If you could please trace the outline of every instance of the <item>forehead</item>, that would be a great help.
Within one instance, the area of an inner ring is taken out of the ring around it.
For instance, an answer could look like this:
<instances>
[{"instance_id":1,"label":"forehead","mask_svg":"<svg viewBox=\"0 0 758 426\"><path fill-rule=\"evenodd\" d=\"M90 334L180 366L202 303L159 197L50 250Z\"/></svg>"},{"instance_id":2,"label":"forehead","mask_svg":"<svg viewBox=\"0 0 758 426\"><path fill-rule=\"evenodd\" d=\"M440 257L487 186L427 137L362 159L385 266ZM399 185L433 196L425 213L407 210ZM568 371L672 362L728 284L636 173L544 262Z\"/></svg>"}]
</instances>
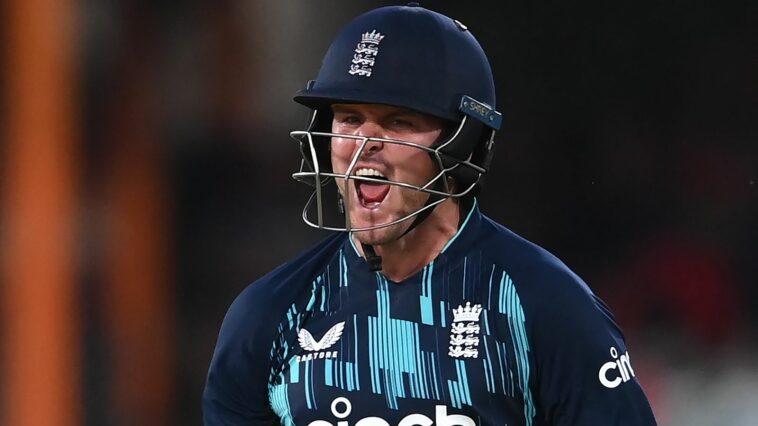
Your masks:
<instances>
[{"instance_id":1,"label":"forehead","mask_svg":"<svg viewBox=\"0 0 758 426\"><path fill-rule=\"evenodd\" d=\"M346 104L335 104L331 105L331 108L334 113L354 113L374 115L410 115L428 119L431 120L440 120L433 116L406 108L392 105L378 104L344 103Z\"/></svg>"}]
</instances>

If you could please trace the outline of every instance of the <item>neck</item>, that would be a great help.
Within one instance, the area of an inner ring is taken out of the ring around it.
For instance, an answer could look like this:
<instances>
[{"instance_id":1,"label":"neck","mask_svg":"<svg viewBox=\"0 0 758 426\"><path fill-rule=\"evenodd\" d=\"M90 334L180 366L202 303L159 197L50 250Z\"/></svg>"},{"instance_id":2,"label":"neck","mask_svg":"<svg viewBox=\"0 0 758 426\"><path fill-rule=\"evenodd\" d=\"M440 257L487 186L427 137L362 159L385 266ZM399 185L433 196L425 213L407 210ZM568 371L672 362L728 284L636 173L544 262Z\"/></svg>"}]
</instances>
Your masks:
<instances>
[{"instance_id":1,"label":"neck","mask_svg":"<svg viewBox=\"0 0 758 426\"><path fill-rule=\"evenodd\" d=\"M416 273L438 256L447 243L457 233L460 216L459 206L456 200L450 198L436 206L431 214L416 227L401 238L389 243L374 246L377 255L382 256L382 273L392 281L400 282ZM358 242L356 246L365 258L362 247Z\"/></svg>"}]
</instances>

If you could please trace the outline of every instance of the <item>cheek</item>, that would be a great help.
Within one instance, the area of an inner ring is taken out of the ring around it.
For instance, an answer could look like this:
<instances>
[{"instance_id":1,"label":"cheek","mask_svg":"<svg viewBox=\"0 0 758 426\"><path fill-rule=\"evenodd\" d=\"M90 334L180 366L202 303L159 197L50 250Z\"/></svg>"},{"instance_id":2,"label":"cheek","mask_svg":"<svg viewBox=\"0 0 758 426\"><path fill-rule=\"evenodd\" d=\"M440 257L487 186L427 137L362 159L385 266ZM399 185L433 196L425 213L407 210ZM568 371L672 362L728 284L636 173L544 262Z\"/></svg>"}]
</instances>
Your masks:
<instances>
[{"instance_id":1,"label":"cheek","mask_svg":"<svg viewBox=\"0 0 758 426\"><path fill-rule=\"evenodd\" d=\"M404 150L408 150L399 158L403 158L403 163L399 168L409 175L415 177L416 183L420 180L425 183L438 173L436 164L431 157L429 153L413 148L404 148Z\"/></svg>"},{"instance_id":2,"label":"cheek","mask_svg":"<svg viewBox=\"0 0 758 426\"><path fill-rule=\"evenodd\" d=\"M354 142L350 140L340 139L333 139L331 143L331 158L334 170L338 172L344 172L351 159L352 153L353 155Z\"/></svg>"}]
</instances>

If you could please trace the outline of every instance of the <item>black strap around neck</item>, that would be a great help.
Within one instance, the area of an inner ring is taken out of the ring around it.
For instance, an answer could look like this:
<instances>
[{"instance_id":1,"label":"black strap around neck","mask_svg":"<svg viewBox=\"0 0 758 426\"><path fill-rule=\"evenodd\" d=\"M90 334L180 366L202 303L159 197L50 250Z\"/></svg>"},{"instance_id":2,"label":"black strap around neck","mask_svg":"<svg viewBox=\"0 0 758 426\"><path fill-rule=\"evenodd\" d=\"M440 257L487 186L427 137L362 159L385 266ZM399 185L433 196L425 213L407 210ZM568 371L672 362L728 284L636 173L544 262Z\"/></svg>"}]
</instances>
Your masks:
<instances>
[{"instance_id":1,"label":"black strap around neck","mask_svg":"<svg viewBox=\"0 0 758 426\"><path fill-rule=\"evenodd\" d=\"M362 248L367 262L369 266L370 271L375 272L382 270L382 257L377 255L372 245L361 243Z\"/></svg>"}]
</instances>

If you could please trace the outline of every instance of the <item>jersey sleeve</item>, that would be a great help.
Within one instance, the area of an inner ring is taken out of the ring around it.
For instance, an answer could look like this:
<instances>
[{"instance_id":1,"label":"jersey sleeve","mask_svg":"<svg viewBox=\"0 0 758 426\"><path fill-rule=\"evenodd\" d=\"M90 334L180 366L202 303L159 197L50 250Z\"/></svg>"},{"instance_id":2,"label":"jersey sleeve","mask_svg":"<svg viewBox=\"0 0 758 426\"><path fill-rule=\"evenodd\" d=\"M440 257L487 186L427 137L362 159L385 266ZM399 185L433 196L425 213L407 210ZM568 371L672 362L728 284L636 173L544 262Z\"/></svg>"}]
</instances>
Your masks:
<instances>
[{"instance_id":1,"label":"jersey sleeve","mask_svg":"<svg viewBox=\"0 0 758 426\"><path fill-rule=\"evenodd\" d=\"M656 424L650 405L639 382L635 375L623 335L608 307L594 295L582 280L568 270L557 273L557 284L540 296L539 312L534 318L532 337L534 342L538 403L548 424L559 426L598 425L631 426L648 426Z\"/></svg>"},{"instance_id":2,"label":"jersey sleeve","mask_svg":"<svg viewBox=\"0 0 758 426\"><path fill-rule=\"evenodd\" d=\"M270 407L268 396L268 386L271 362L269 355L274 332L271 327L264 326L270 322L263 310L257 309L261 304L256 289L257 284L253 284L243 291L231 305L223 321L207 377L202 401L204 424L208 426L235 425L279 425L279 419Z\"/></svg>"}]
</instances>

